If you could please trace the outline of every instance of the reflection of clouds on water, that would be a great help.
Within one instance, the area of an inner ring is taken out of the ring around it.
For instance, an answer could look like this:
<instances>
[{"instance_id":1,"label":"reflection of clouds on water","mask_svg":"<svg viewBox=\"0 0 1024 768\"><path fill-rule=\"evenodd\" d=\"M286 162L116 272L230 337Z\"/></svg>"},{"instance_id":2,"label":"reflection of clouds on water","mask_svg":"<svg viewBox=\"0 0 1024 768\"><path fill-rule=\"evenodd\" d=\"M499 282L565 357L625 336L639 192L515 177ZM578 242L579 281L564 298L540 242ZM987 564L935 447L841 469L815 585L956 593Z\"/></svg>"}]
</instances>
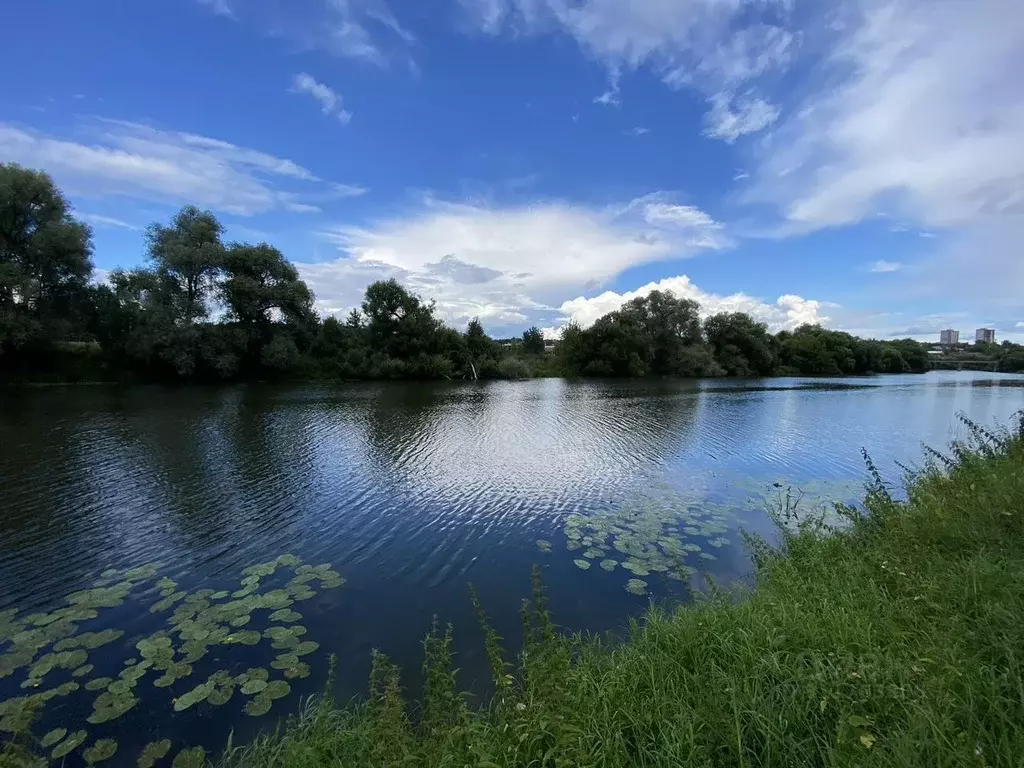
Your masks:
<instances>
[{"instance_id":1,"label":"reflection of clouds on water","mask_svg":"<svg viewBox=\"0 0 1024 768\"><path fill-rule=\"evenodd\" d=\"M495 382L422 407L412 407L400 422L388 424L374 445L376 453L385 459L387 476L397 491L421 500L446 504L446 514L458 519L482 520L542 512L546 515L568 512L617 497L625 483L656 468L689 433L698 394L656 398L619 395L605 387L552 380L522 384Z\"/></svg>"}]
</instances>

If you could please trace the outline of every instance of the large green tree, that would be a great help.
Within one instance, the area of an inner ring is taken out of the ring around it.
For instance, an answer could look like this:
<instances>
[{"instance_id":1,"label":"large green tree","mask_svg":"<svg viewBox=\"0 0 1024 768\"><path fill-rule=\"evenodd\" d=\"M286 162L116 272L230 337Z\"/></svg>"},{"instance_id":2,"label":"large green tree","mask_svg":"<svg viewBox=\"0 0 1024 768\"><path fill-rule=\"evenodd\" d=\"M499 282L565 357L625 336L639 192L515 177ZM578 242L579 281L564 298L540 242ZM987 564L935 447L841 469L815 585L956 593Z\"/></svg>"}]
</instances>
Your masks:
<instances>
[{"instance_id":1,"label":"large green tree","mask_svg":"<svg viewBox=\"0 0 1024 768\"><path fill-rule=\"evenodd\" d=\"M372 283L366 290L362 308L371 342L381 351L393 358L408 359L437 352L438 333L442 324L434 315L434 303L425 303L417 296L409 292L394 279Z\"/></svg>"},{"instance_id":2,"label":"large green tree","mask_svg":"<svg viewBox=\"0 0 1024 768\"><path fill-rule=\"evenodd\" d=\"M523 349L527 354L543 354L545 350L545 343L542 332L535 326L522 333Z\"/></svg>"},{"instance_id":3,"label":"large green tree","mask_svg":"<svg viewBox=\"0 0 1024 768\"><path fill-rule=\"evenodd\" d=\"M223 226L211 212L198 209L194 206L185 206L173 218L170 225L152 224L147 231L148 255L152 267L163 283L165 300L172 305L176 319L186 324L190 324L208 315L210 299L213 293L215 278L223 263L225 249L222 242Z\"/></svg>"},{"instance_id":4,"label":"large green tree","mask_svg":"<svg viewBox=\"0 0 1024 768\"><path fill-rule=\"evenodd\" d=\"M87 285L92 273L91 252L91 233L88 227L72 218L68 202L47 174L9 164L0 164L0 349L17 349L34 342L59 340L75 334L76 326L84 321L84 309L88 296Z\"/></svg>"},{"instance_id":5,"label":"large green tree","mask_svg":"<svg viewBox=\"0 0 1024 768\"><path fill-rule=\"evenodd\" d=\"M768 375L773 372L775 364L773 341L766 324L757 322L746 313L721 313L707 318L704 323L704 332L712 354L728 375L743 376Z\"/></svg>"},{"instance_id":6,"label":"large green tree","mask_svg":"<svg viewBox=\"0 0 1024 768\"><path fill-rule=\"evenodd\" d=\"M271 326L277 312L287 323L306 324L314 317L312 293L300 278L296 269L279 250L265 243L256 245L234 244L227 248L223 258L223 280L220 287L222 298L231 318L245 326L265 332Z\"/></svg>"}]
</instances>

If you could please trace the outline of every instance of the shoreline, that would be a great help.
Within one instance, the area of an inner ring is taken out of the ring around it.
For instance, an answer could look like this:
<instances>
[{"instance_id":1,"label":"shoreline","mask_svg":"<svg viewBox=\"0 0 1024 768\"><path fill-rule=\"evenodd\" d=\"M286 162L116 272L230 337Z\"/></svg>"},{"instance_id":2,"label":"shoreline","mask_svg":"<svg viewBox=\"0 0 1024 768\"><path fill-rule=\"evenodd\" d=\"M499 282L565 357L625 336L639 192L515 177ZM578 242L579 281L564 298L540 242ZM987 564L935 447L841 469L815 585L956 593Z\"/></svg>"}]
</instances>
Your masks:
<instances>
[{"instance_id":1,"label":"shoreline","mask_svg":"<svg viewBox=\"0 0 1024 768\"><path fill-rule=\"evenodd\" d=\"M538 570L535 574L534 599L523 613L527 642L517 659L508 655L477 604L497 693L482 707L472 709L455 685L450 629L435 628L424 640L426 684L422 702L411 706L402 695L399 669L375 653L368 700L343 706L325 693L277 732L224 753L221 768L340 765L653 765L1012 765L1024 751L1024 673L1017 657L1024 638L1024 417L1013 430L997 437L963 418L974 439L953 447L952 456L909 480L907 502L894 501L869 463L872 478L862 511L843 507L846 522L840 531L810 517L797 525L780 509L784 544L779 551L756 539L749 541L757 567L756 586L737 600L735 592L721 591L671 613L653 607L644 620L631 622L627 641L609 646L599 638L560 635L548 613Z\"/></svg>"}]
</instances>

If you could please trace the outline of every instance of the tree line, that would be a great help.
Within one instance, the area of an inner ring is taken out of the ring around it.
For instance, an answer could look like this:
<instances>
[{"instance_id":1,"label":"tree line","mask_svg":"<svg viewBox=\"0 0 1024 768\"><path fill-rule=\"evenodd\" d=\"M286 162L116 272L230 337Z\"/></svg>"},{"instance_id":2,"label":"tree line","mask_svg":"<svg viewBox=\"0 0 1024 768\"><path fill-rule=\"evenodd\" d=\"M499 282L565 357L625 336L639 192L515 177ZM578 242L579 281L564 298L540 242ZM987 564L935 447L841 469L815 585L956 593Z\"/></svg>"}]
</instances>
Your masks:
<instances>
[{"instance_id":1,"label":"tree line","mask_svg":"<svg viewBox=\"0 0 1024 768\"><path fill-rule=\"evenodd\" d=\"M0 163L0 373L6 379L88 379L201 382L271 379L363 379L516 378L547 375L616 376L764 376L786 374L840 375L874 372L914 372L928 369L927 347L912 340L876 342L809 325L775 334L744 313L717 314L701 320L698 303L659 291L633 300L585 329L570 323L554 351L546 351L542 332L533 327L515 339L499 342L489 337L477 318L460 332L437 319L434 306L390 279L368 286L362 304L344 319L318 317L313 295L280 250L265 243L224 242L224 227L211 212L186 205L168 223L149 226L143 267L114 270L105 283L93 283L91 228L74 218L67 200L46 173Z\"/></svg>"}]
</instances>

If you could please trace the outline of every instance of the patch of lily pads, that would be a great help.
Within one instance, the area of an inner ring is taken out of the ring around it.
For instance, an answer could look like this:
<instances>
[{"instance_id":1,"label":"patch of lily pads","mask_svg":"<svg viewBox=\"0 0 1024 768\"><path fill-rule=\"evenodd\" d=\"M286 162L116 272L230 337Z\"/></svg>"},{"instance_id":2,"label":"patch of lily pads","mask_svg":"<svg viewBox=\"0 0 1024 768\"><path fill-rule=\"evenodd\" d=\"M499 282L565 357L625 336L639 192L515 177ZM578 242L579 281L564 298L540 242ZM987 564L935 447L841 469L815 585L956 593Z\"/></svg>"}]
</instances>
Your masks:
<instances>
[{"instance_id":1,"label":"patch of lily pads","mask_svg":"<svg viewBox=\"0 0 1024 768\"><path fill-rule=\"evenodd\" d=\"M695 567L706 548L717 548L730 543L724 536L732 527L734 511L731 506L712 504L694 505L680 504L677 499L641 498L591 516L571 515L564 523L567 550L579 553L572 562L582 570L589 570L595 562L603 571L614 572L620 568L625 572L627 592L639 595L646 595L647 583L641 579L655 573L663 574L677 580L685 581L696 571Z\"/></svg>"},{"instance_id":2,"label":"patch of lily pads","mask_svg":"<svg viewBox=\"0 0 1024 768\"><path fill-rule=\"evenodd\" d=\"M624 571L626 590L632 594L647 595L646 579L656 573L677 581L687 582L709 562L716 560L718 551L734 543L727 535L737 527L737 515L750 511L767 512L798 499L804 508L831 509L837 501L848 501L861 495L861 483L843 482L769 482L732 475L718 479L728 486L731 503L703 502L696 505L669 488L661 488L616 507L590 515L577 514L568 517L563 524L566 546L578 568L587 571L595 563L607 572ZM543 554L551 551L551 542L539 538L536 545ZM696 495L708 495L695 488Z\"/></svg>"},{"instance_id":3,"label":"patch of lily pads","mask_svg":"<svg viewBox=\"0 0 1024 768\"><path fill-rule=\"evenodd\" d=\"M315 596L317 590L342 587L344 579L327 564L311 566L288 554L245 569L238 589L187 591L166 575L157 579L161 564L154 563L124 571L112 569L103 572L93 588L75 591L56 610L19 616L16 609L0 611L0 680L23 673L17 684L26 694L0 700L0 736L24 733L45 721L50 728L33 739L51 760L62 760L75 752L89 765L108 761L117 753L118 743L100 733L88 747L92 728L102 729L139 705L144 695L149 706L162 689L175 714L208 706L223 707L239 694L244 712L254 717L268 713L275 701L291 694L289 680L306 678L312 673L305 657L320 649L318 643L303 638L307 633L296 605ZM120 607L128 600L149 597L140 610L164 616L165 626L152 634L129 641L130 656L113 677L107 647L123 638L124 630L112 628L79 632L79 625L98 618L102 610ZM255 667L239 675L224 668L196 681L197 663L215 656L229 665L231 645L255 647L267 642L278 655L269 663L274 672ZM88 730L48 721L42 711L52 698L68 696L81 689L93 696ZM171 753L172 743L166 739L150 743L137 758L139 767L153 766ZM204 765L206 753L198 747L179 750L172 764L181 768ZM95 675L98 668L107 675Z\"/></svg>"}]
</instances>

